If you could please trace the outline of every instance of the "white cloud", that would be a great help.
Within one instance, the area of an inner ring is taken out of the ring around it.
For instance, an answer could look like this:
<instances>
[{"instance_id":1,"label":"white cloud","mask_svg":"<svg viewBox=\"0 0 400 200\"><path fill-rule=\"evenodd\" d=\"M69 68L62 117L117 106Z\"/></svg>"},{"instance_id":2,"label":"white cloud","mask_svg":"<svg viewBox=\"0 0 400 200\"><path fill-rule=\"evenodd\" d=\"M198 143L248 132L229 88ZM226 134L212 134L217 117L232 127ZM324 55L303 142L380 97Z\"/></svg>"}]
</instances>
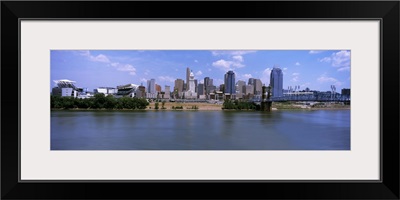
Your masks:
<instances>
[{"instance_id":1,"label":"white cloud","mask_svg":"<svg viewBox=\"0 0 400 200\"><path fill-rule=\"evenodd\" d=\"M341 67L336 71L350 71L350 67L351 55L350 51L338 51L340 52L332 53L333 54L329 57L323 57L325 58L318 60L321 62L330 62L333 67Z\"/></svg>"},{"instance_id":2,"label":"white cloud","mask_svg":"<svg viewBox=\"0 0 400 200\"><path fill-rule=\"evenodd\" d=\"M321 53L324 51L312 50L308 52L310 53L308 54L316 54Z\"/></svg>"},{"instance_id":3,"label":"white cloud","mask_svg":"<svg viewBox=\"0 0 400 200\"><path fill-rule=\"evenodd\" d=\"M208 68L208 71L212 71L212 69L210 68Z\"/></svg>"},{"instance_id":4,"label":"white cloud","mask_svg":"<svg viewBox=\"0 0 400 200\"><path fill-rule=\"evenodd\" d=\"M194 60L195 63L198 63L198 60Z\"/></svg>"},{"instance_id":5,"label":"white cloud","mask_svg":"<svg viewBox=\"0 0 400 200\"><path fill-rule=\"evenodd\" d=\"M196 72L196 75L199 76L203 74L202 71L198 70L200 71Z\"/></svg>"},{"instance_id":6,"label":"white cloud","mask_svg":"<svg viewBox=\"0 0 400 200\"><path fill-rule=\"evenodd\" d=\"M329 57L325 57L321 59L318 60L321 62L331 62L331 58Z\"/></svg>"},{"instance_id":7,"label":"white cloud","mask_svg":"<svg viewBox=\"0 0 400 200\"><path fill-rule=\"evenodd\" d=\"M172 82L172 84L175 80L175 78L168 76L159 76L159 78L158 76L159 80L168 82Z\"/></svg>"},{"instance_id":8,"label":"white cloud","mask_svg":"<svg viewBox=\"0 0 400 200\"><path fill-rule=\"evenodd\" d=\"M332 56L332 66L337 67L350 67L350 51L339 51L341 52L333 53Z\"/></svg>"},{"instance_id":9,"label":"white cloud","mask_svg":"<svg viewBox=\"0 0 400 200\"><path fill-rule=\"evenodd\" d=\"M292 76L299 76L301 74L297 73L293 73Z\"/></svg>"},{"instance_id":10,"label":"white cloud","mask_svg":"<svg viewBox=\"0 0 400 200\"><path fill-rule=\"evenodd\" d=\"M332 77L328 77L326 74L322 74L317 80L318 82L323 83L333 83L333 84L338 86L342 85L342 83L336 79Z\"/></svg>"},{"instance_id":11,"label":"white cloud","mask_svg":"<svg viewBox=\"0 0 400 200\"><path fill-rule=\"evenodd\" d=\"M223 60L224 59L221 59L212 63L212 66L216 67L224 71L233 70L235 68L241 68L245 66L239 62Z\"/></svg>"},{"instance_id":12,"label":"white cloud","mask_svg":"<svg viewBox=\"0 0 400 200\"><path fill-rule=\"evenodd\" d=\"M244 61L242 56L241 55L238 55L231 57L235 60L239 62L243 62Z\"/></svg>"},{"instance_id":13,"label":"white cloud","mask_svg":"<svg viewBox=\"0 0 400 200\"><path fill-rule=\"evenodd\" d=\"M136 75L136 67L135 69L132 65L128 64L124 64L126 65L121 65L117 67L118 72L119 71L122 71L129 72L130 75Z\"/></svg>"},{"instance_id":14,"label":"white cloud","mask_svg":"<svg viewBox=\"0 0 400 200\"><path fill-rule=\"evenodd\" d=\"M289 68L283 68L284 72L285 71Z\"/></svg>"},{"instance_id":15,"label":"white cloud","mask_svg":"<svg viewBox=\"0 0 400 200\"><path fill-rule=\"evenodd\" d=\"M231 58L228 60L221 59L212 63L213 66L218 68L224 71L231 70L235 70L233 69L245 67L244 63L243 65L244 60L243 55L256 52L257 51L211 51L211 52L214 56L225 55L226 55Z\"/></svg>"},{"instance_id":16,"label":"white cloud","mask_svg":"<svg viewBox=\"0 0 400 200\"><path fill-rule=\"evenodd\" d=\"M121 64L117 62L115 63L114 63L109 64L117 70L120 71L128 72L131 75L136 75L136 68L129 64Z\"/></svg>"},{"instance_id":17,"label":"white cloud","mask_svg":"<svg viewBox=\"0 0 400 200\"><path fill-rule=\"evenodd\" d=\"M350 67L342 67L337 70L338 71L350 71Z\"/></svg>"},{"instance_id":18,"label":"white cloud","mask_svg":"<svg viewBox=\"0 0 400 200\"><path fill-rule=\"evenodd\" d=\"M296 66L300 66L300 63L298 62L295 63Z\"/></svg>"},{"instance_id":19,"label":"white cloud","mask_svg":"<svg viewBox=\"0 0 400 200\"><path fill-rule=\"evenodd\" d=\"M147 75L151 72L149 70L145 70L144 74Z\"/></svg>"},{"instance_id":20,"label":"white cloud","mask_svg":"<svg viewBox=\"0 0 400 200\"><path fill-rule=\"evenodd\" d=\"M332 77L327 77L323 75L324 76L320 76L317 80L317 81L322 82L337 82L337 79L336 79Z\"/></svg>"},{"instance_id":21,"label":"white cloud","mask_svg":"<svg viewBox=\"0 0 400 200\"><path fill-rule=\"evenodd\" d=\"M79 51L79 54L88 58L90 61L97 62L110 63L110 61L108 57L102 54L100 54L96 56L91 55L90 51Z\"/></svg>"},{"instance_id":22,"label":"white cloud","mask_svg":"<svg viewBox=\"0 0 400 200\"><path fill-rule=\"evenodd\" d=\"M217 61L216 61L212 63L212 66L216 67L225 71L230 70L231 68L231 63L230 61L226 61L222 59Z\"/></svg>"},{"instance_id":23,"label":"white cloud","mask_svg":"<svg viewBox=\"0 0 400 200\"><path fill-rule=\"evenodd\" d=\"M140 81L143 82L147 82L147 79L145 78L141 78Z\"/></svg>"},{"instance_id":24,"label":"white cloud","mask_svg":"<svg viewBox=\"0 0 400 200\"><path fill-rule=\"evenodd\" d=\"M107 56L103 55L104 54L100 54L96 56L90 56L90 60L96 62L100 62L109 63L110 61Z\"/></svg>"}]
</instances>

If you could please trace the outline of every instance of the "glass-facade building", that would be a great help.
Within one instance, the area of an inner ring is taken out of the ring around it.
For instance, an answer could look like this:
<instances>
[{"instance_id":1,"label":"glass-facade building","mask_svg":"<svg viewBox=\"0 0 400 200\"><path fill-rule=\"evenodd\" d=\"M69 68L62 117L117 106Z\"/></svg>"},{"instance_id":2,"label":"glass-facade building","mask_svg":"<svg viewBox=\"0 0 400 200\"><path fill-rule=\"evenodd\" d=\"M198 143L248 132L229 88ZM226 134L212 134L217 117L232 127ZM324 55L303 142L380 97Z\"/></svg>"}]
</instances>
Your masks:
<instances>
[{"instance_id":1,"label":"glass-facade building","mask_svg":"<svg viewBox=\"0 0 400 200\"><path fill-rule=\"evenodd\" d=\"M270 85L272 88L272 97L282 97L283 95L283 73L281 69L280 68L274 67L271 72L270 77Z\"/></svg>"},{"instance_id":2,"label":"glass-facade building","mask_svg":"<svg viewBox=\"0 0 400 200\"><path fill-rule=\"evenodd\" d=\"M147 93L152 94L156 94L155 79L150 79L152 80L148 80L147 83Z\"/></svg>"},{"instance_id":3,"label":"glass-facade building","mask_svg":"<svg viewBox=\"0 0 400 200\"><path fill-rule=\"evenodd\" d=\"M225 75L224 88L225 86L225 93L234 94L236 94L236 90L235 77L235 73L232 71L228 71Z\"/></svg>"}]
</instances>

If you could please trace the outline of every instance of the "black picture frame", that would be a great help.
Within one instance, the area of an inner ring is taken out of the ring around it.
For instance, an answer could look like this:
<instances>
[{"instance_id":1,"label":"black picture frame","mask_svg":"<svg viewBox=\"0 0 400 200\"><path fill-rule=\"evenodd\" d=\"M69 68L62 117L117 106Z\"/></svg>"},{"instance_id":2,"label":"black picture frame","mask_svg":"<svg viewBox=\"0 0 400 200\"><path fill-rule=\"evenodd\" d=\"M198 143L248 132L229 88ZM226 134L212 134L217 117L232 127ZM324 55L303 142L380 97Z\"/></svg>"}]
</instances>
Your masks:
<instances>
[{"instance_id":1,"label":"black picture frame","mask_svg":"<svg viewBox=\"0 0 400 200\"><path fill-rule=\"evenodd\" d=\"M255 1L251 2L237 1L221 1L217 2L205 1L175 1L171 2L163 1L156 2L122 1L113 2L103 1L1 1L1 87L2 91L1 138L1 199L8 199L161 199L201 199L205 198L246 199L260 198L265 199L399 199L399 54L399 1L274 1ZM19 22L21 18L30 19L92 19L129 18L142 19L163 18L186 19L288 19L380 19L382 23L381 28L381 48L381 124L381 168L382 180L378 182L348 182L344 181L334 182L303 181L295 182L277 181L273 182L253 181L193 181L103 182L87 181L77 182L73 181L53 182L19 182L19 141L18 134L20 130L19 124L20 102L18 73L19 63Z\"/></svg>"}]
</instances>

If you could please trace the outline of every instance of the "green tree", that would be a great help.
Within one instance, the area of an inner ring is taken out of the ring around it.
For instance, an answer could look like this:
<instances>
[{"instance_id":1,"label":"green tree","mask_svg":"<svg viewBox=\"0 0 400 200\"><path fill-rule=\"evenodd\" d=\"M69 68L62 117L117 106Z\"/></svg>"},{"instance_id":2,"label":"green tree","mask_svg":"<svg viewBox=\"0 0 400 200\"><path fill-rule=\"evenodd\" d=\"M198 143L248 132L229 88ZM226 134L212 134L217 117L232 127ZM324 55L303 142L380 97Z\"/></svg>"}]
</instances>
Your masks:
<instances>
[{"instance_id":1,"label":"green tree","mask_svg":"<svg viewBox=\"0 0 400 200\"><path fill-rule=\"evenodd\" d=\"M106 99L105 103L104 104L104 108L109 109L114 109L116 107L117 101L112 95L107 95L105 99Z\"/></svg>"}]
</instances>

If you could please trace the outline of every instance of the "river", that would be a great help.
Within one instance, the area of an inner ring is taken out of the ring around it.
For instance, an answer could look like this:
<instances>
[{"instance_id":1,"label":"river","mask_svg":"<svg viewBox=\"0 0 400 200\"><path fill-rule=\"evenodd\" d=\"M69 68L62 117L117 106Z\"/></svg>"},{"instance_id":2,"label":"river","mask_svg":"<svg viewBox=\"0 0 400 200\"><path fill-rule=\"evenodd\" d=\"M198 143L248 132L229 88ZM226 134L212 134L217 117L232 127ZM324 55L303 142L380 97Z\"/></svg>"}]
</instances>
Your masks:
<instances>
[{"instance_id":1,"label":"river","mask_svg":"<svg viewBox=\"0 0 400 200\"><path fill-rule=\"evenodd\" d=\"M290 110L268 112L250 111L163 111L51 111L51 150L350 150L350 110Z\"/></svg>"}]
</instances>

